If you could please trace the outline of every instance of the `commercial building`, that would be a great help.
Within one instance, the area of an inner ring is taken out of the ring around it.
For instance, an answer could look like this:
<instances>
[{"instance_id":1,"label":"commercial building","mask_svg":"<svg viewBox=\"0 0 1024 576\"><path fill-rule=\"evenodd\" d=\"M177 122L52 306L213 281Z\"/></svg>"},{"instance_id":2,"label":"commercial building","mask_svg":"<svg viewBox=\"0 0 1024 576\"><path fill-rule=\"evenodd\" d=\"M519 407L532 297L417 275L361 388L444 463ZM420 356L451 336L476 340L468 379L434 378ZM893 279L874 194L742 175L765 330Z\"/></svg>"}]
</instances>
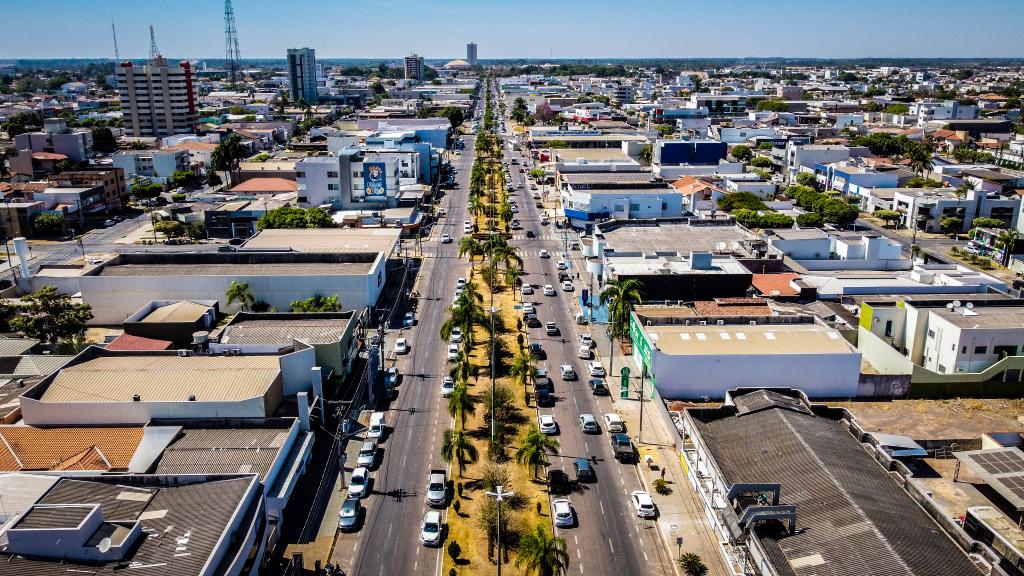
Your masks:
<instances>
[{"instance_id":1,"label":"commercial building","mask_svg":"<svg viewBox=\"0 0 1024 576\"><path fill-rule=\"evenodd\" d=\"M43 130L39 132L28 132L14 136L14 146L16 150L30 150L34 152L45 152L61 154L67 157L68 161L76 165L87 160L93 156L93 142L91 129L72 129L68 128L65 120L61 118L48 118L43 120Z\"/></svg>"},{"instance_id":2,"label":"commercial building","mask_svg":"<svg viewBox=\"0 0 1024 576\"><path fill-rule=\"evenodd\" d=\"M311 48L296 48L287 50L287 61L289 84L289 93L292 102L305 102L309 104L314 104L318 102L316 71L315 50Z\"/></svg>"},{"instance_id":3,"label":"commercial building","mask_svg":"<svg viewBox=\"0 0 1024 576\"><path fill-rule=\"evenodd\" d=\"M112 156L113 166L122 170L129 179L138 176L151 178L164 182L173 175L175 171L188 170L190 165L190 156L187 150L124 150L116 153Z\"/></svg>"},{"instance_id":4,"label":"commercial building","mask_svg":"<svg viewBox=\"0 0 1024 576\"><path fill-rule=\"evenodd\" d=\"M1005 291L1008 285L1002 280L957 264L931 263L914 265L911 270L845 271L822 270L804 273L795 284L812 289L818 299L837 300L849 296L889 295L956 294L981 294L993 291Z\"/></svg>"},{"instance_id":5,"label":"commercial building","mask_svg":"<svg viewBox=\"0 0 1024 576\"><path fill-rule=\"evenodd\" d=\"M476 43L471 42L467 44L466 49L466 62L471 66L478 66L478 52Z\"/></svg>"},{"instance_id":6,"label":"commercial building","mask_svg":"<svg viewBox=\"0 0 1024 576\"><path fill-rule=\"evenodd\" d=\"M77 572L107 575L120 573L127 568L158 568L162 573L204 576L248 576L258 574L265 550L267 522L260 482L256 475L235 473L226 475L87 475L64 477L17 474L1 476L0 490L8 522L0 533L5 544L0 552L5 574L12 576L54 576Z\"/></svg>"},{"instance_id":7,"label":"commercial building","mask_svg":"<svg viewBox=\"0 0 1024 576\"><path fill-rule=\"evenodd\" d=\"M711 140L659 140L653 145L652 156L652 163L659 165L690 165L694 164L705 165L717 165L720 161L725 159L727 154L727 145L723 142Z\"/></svg>"},{"instance_id":8,"label":"commercial building","mask_svg":"<svg viewBox=\"0 0 1024 576\"><path fill-rule=\"evenodd\" d=\"M424 58L414 53L404 58L404 75L405 79L410 80L423 81L425 74L425 69Z\"/></svg>"},{"instance_id":9,"label":"commercial building","mask_svg":"<svg viewBox=\"0 0 1024 576\"><path fill-rule=\"evenodd\" d=\"M129 198L129 193L124 169L116 167L82 170L67 170L49 178L50 184L58 188L73 187L101 187L106 208L112 210L118 210L126 206Z\"/></svg>"},{"instance_id":10,"label":"commercial building","mask_svg":"<svg viewBox=\"0 0 1024 576\"><path fill-rule=\"evenodd\" d=\"M774 229L765 231L764 237L769 245L781 251L797 265L805 271L826 270L910 270L913 266L912 260L903 256L901 243L875 233L860 234L854 233L828 232L815 228L803 229Z\"/></svg>"},{"instance_id":11,"label":"commercial building","mask_svg":"<svg viewBox=\"0 0 1024 576\"><path fill-rule=\"evenodd\" d=\"M402 158L395 154L374 153L356 149L346 149L335 155L306 157L296 163L298 204L305 207L327 206L333 209L365 208L372 210L396 205L400 195L401 165L403 161L408 165L413 161L411 157ZM367 188L368 181L373 183L368 193Z\"/></svg>"},{"instance_id":12,"label":"commercial building","mask_svg":"<svg viewBox=\"0 0 1024 576\"><path fill-rule=\"evenodd\" d=\"M187 61L182 61L176 66L169 65L162 56L158 55L146 65L137 68L131 61L126 61L117 67L117 84L121 99L125 130L128 135L136 137L164 137L173 135L194 133L198 122L196 87L193 83L191 64Z\"/></svg>"},{"instance_id":13,"label":"commercial building","mask_svg":"<svg viewBox=\"0 0 1024 576\"><path fill-rule=\"evenodd\" d=\"M635 218L661 218L680 217L682 213L682 196L675 188L649 172L590 172L559 174L558 180L563 213L573 227L589 231L595 223L610 218L621 220Z\"/></svg>"},{"instance_id":14,"label":"commercial building","mask_svg":"<svg viewBox=\"0 0 1024 576\"><path fill-rule=\"evenodd\" d=\"M297 193L293 192L288 194L260 197L254 200L245 199L231 200L213 208L206 209L203 213L204 223L207 235L212 238L247 238L257 233L258 229L257 224L260 218L270 210L296 204L297 200ZM295 186L294 181L285 180ZM272 180L284 180L275 178Z\"/></svg>"},{"instance_id":15,"label":"commercial building","mask_svg":"<svg viewBox=\"0 0 1024 576\"><path fill-rule=\"evenodd\" d=\"M1019 198L981 190L970 190L960 197L954 188L900 188L885 190L893 195L893 210L899 211L904 215L900 223L901 227L931 232L942 232L942 217L960 218L959 232L969 230L974 219L980 217L994 218L1007 222L1010 228L1017 228L1020 212L1021 202Z\"/></svg>"},{"instance_id":16,"label":"commercial building","mask_svg":"<svg viewBox=\"0 0 1024 576\"><path fill-rule=\"evenodd\" d=\"M811 316L760 316L754 315L698 316L692 314L668 315L645 315L642 307L631 315L630 334L636 365L663 398L676 399L723 398L728 390L739 387L763 386L767 387L788 386L800 389L813 398L847 398L859 396L861 354L838 331L818 322Z\"/></svg>"},{"instance_id":17,"label":"commercial building","mask_svg":"<svg viewBox=\"0 0 1024 576\"><path fill-rule=\"evenodd\" d=\"M874 573L922 576L974 576L982 574L962 547L969 542L952 522L937 523L925 509L932 499L916 486L905 467L891 473L891 459L875 447L865 447L847 424L856 420L847 410L810 403L805 395L796 390L747 390L733 391L720 408L693 408L683 411L678 424L688 479L698 494L705 515L736 562L752 574L803 576Z\"/></svg>"}]
</instances>

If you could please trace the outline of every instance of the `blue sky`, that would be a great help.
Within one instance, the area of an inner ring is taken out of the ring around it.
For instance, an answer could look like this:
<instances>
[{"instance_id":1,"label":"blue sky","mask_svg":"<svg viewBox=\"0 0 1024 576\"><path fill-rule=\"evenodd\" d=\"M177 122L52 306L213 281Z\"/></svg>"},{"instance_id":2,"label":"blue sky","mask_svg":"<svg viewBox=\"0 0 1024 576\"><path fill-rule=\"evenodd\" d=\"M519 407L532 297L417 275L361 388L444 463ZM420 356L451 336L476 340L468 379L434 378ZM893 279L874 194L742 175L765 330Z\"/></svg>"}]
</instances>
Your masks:
<instances>
[{"instance_id":1,"label":"blue sky","mask_svg":"<svg viewBox=\"0 0 1024 576\"><path fill-rule=\"evenodd\" d=\"M429 58L464 57L466 42L477 41L481 58L740 57L1024 57L1024 42L1016 29L1024 19L1024 1L1018 0L543 0L234 0L242 58L283 57L287 47L307 46L315 48L319 57L351 58L400 57L414 51ZM0 58L113 57L110 17L116 22L121 57L143 58L148 54L148 24L154 24L161 52L173 58L223 58L223 2L216 0L0 0L0 20L5 22L0 39Z\"/></svg>"}]
</instances>

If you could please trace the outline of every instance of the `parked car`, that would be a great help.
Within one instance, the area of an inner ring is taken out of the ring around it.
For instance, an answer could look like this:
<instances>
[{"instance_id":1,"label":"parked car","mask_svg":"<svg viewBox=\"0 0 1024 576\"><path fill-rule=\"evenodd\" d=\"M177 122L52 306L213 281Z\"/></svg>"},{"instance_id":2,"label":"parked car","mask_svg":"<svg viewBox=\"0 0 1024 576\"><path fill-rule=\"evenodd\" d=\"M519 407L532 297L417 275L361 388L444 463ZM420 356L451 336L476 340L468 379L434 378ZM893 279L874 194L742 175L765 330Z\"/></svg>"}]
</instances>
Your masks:
<instances>
[{"instance_id":1,"label":"parked car","mask_svg":"<svg viewBox=\"0 0 1024 576\"><path fill-rule=\"evenodd\" d=\"M535 305L531 302L524 302L522 305L522 312L524 315L531 314L535 313Z\"/></svg>"},{"instance_id":2,"label":"parked car","mask_svg":"<svg viewBox=\"0 0 1024 576\"><path fill-rule=\"evenodd\" d=\"M364 467L357 467L353 472L349 480L348 493L350 498L360 498L364 497L368 494L369 476L368 468Z\"/></svg>"},{"instance_id":3,"label":"parked car","mask_svg":"<svg viewBox=\"0 0 1024 576\"><path fill-rule=\"evenodd\" d=\"M653 518L657 515L657 511L654 502L647 491L637 490L630 493L630 498L637 516L643 518Z\"/></svg>"},{"instance_id":4,"label":"parked car","mask_svg":"<svg viewBox=\"0 0 1024 576\"><path fill-rule=\"evenodd\" d=\"M629 436L622 432L610 434L610 442L614 452L616 460L625 463L629 463L633 462L635 458L634 449Z\"/></svg>"},{"instance_id":5,"label":"parked car","mask_svg":"<svg viewBox=\"0 0 1024 576\"><path fill-rule=\"evenodd\" d=\"M540 327L541 323L535 314L530 313L525 315L525 322L527 327L534 328Z\"/></svg>"},{"instance_id":6,"label":"parked car","mask_svg":"<svg viewBox=\"0 0 1024 576\"><path fill-rule=\"evenodd\" d=\"M589 333L584 333L579 336L580 345L585 345L589 348L593 348L595 346L594 341L592 337Z\"/></svg>"},{"instance_id":7,"label":"parked car","mask_svg":"<svg viewBox=\"0 0 1024 576\"><path fill-rule=\"evenodd\" d=\"M542 360L546 359L546 353L543 349L542 345L538 342L533 342L529 344L529 351L532 356L538 360Z\"/></svg>"},{"instance_id":8,"label":"parked car","mask_svg":"<svg viewBox=\"0 0 1024 576\"><path fill-rule=\"evenodd\" d=\"M554 518L554 525L560 527L572 527L574 524L574 515L572 506L568 499L557 499L552 501L552 514Z\"/></svg>"},{"instance_id":9,"label":"parked car","mask_svg":"<svg viewBox=\"0 0 1024 576\"><path fill-rule=\"evenodd\" d=\"M421 524L420 542L424 545L429 546L437 546L441 544L443 528L440 511L430 510L425 515Z\"/></svg>"},{"instance_id":10,"label":"parked car","mask_svg":"<svg viewBox=\"0 0 1024 576\"><path fill-rule=\"evenodd\" d=\"M442 379L441 389L440 387L442 397L447 397L451 395L455 388L455 384L453 379L449 376L447 376Z\"/></svg>"},{"instance_id":11,"label":"parked car","mask_svg":"<svg viewBox=\"0 0 1024 576\"><path fill-rule=\"evenodd\" d=\"M338 529L342 531L353 531L358 528L362 507L358 498L349 497L345 500L339 514Z\"/></svg>"},{"instance_id":12,"label":"parked car","mask_svg":"<svg viewBox=\"0 0 1024 576\"><path fill-rule=\"evenodd\" d=\"M367 440L362 443L356 461L357 466L370 468L375 464L378 451L378 445L376 441L372 440Z\"/></svg>"},{"instance_id":13,"label":"parked car","mask_svg":"<svg viewBox=\"0 0 1024 576\"><path fill-rule=\"evenodd\" d=\"M447 499L447 490L445 469L432 469L429 473L426 488L426 500L429 505L435 507L443 507Z\"/></svg>"},{"instance_id":14,"label":"parked car","mask_svg":"<svg viewBox=\"0 0 1024 576\"><path fill-rule=\"evenodd\" d=\"M407 339L403 337L396 340L394 347L395 354L405 354L409 352L409 344Z\"/></svg>"},{"instance_id":15,"label":"parked car","mask_svg":"<svg viewBox=\"0 0 1024 576\"><path fill-rule=\"evenodd\" d=\"M454 344L460 344L463 340L462 330L458 327L453 327L450 333L449 339L449 343Z\"/></svg>"},{"instance_id":16,"label":"parked car","mask_svg":"<svg viewBox=\"0 0 1024 576\"><path fill-rule=\"evenodd\" d=\"M593 395L608 395L609 393L608 389L602 379L592 378L589 382L591 390Z\"/></svg>"},{"instance_id":17,"label":"parked car","mask_svg":"<svg viewBox=\"0 0 1024 576\"><path fill-rule=\"evenodd\" d=\"M572 282L567 280L562 282L561 287L563 291L570 292L574 290L574 286L573 286Z\"/></svg>"},{"instance_id":18,"label":"parked car","mask_svg":"<svg viewBox=\"0 0 1024 576\"><path fill-rule=\"evenodd\" d=\"M460 353L460 349L458 344L449 344L447 351L447 361L453 361L457 359Z\"/></svg>"},{"instance_id":19,"label":"parked car","mask_svg":"<svg viewBox=\"0 0 1024 576\"><path fill-rule=\"evenodd\" d=\"M588 360L592 357L591 349L587 346L581 344L578 348L578 358Z\"/></svg>"},{"instance_id":20,"label":"parked car","mask_svg":"<svg viewBox=\"0 0 1024 576\"><path fill-rule=\"evenodd\" d=\"M415 316L413 312L409 311L410 312L406 312L403 318L403 327L412 327L415 323Z\"/></svg>"},{"instance_id":21,"label":"parked car","mask_svg":"<svg viewBox=\"0 0 1024 576\"><path fill-rule=\"evenodd\" d=\"M534 292L532 285L528 284L523 284L521 288L521 294L524 295L532 295Z\"/></svg>"},{"instance_id":22,"label":"parked car","mask_svg":"<svg viewBox=\"0 0 1024 576\"><path fill-rule=\"evenodd\" d=\"M584 413L579 416L579 420L581 429L584 433L600 433L600 428L596 419L592 414Z\"/></svg>"},{"instance_id":23,"label":"parked car","mask_svg":"<svg viewBox=\"0 0 1024 576\"><path fill-rule=\"evenodd\" d=\"M625 431L624 423L616 413L608 413L603 416L606 429L610 432L616 433L620 433Z\"/></svg>"},{"instance_id":24,"label":"parked car","mask_svg":"<svg viewBox=\"0 0 1024 576\"><path fill-rule=\"evenodd\" d=\"M558 433L558 426L552 415L548 414L539 416L538 421L540 430L543 434L552 435Z\"/></svg>"},{"instance_id":25,"label":"parked car","mask_svg":"<svg viewBox=\"0 0 1024 576\"><path fill-rule=\"evenodd\" d=\"M547 472L547 482L549 494L555 495L558 494L568 494L571 490L570 480L568 476L562 469L549 469Z\"/></svg>"}]
</instances>

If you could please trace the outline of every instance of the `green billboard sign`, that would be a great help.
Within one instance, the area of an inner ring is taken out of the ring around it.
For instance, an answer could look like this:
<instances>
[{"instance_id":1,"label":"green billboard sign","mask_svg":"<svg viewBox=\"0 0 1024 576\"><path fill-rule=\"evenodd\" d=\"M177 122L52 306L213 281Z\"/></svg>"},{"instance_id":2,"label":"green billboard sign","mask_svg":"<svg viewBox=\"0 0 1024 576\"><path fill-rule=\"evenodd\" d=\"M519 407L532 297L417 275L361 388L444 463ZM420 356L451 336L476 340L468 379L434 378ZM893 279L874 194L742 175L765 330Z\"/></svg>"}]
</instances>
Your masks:
<instances>
[{"instance_id":1,"label":"green billboard sign","mask_svg":"<svg viewBox=\"0 0 1024 576\"><path fill-rule=\"evenodd\" d=\"M625 399L629 398L629 382L630 370L628 366L623 366L620 370L621 379L620 380L620 398Z\"/></svg>"}]
</instances>

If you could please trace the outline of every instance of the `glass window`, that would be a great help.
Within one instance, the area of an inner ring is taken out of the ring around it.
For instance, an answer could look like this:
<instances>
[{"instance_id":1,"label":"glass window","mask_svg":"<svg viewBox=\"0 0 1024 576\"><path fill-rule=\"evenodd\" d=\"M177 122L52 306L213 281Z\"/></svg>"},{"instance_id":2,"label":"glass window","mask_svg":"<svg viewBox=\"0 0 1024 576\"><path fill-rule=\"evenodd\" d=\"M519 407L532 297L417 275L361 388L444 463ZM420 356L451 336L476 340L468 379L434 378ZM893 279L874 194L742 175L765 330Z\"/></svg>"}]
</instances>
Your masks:
<instances>
[{"instance_id":1,"label":"glass window","mask_svg":"<svg viewBox=\"0 0 1024 576\"><path fill-rule=\"evenodd\" d=\"M974 351L975 354L986 354L987 352L987 346L975 346Z\"/></svg>"}]
</instances>

